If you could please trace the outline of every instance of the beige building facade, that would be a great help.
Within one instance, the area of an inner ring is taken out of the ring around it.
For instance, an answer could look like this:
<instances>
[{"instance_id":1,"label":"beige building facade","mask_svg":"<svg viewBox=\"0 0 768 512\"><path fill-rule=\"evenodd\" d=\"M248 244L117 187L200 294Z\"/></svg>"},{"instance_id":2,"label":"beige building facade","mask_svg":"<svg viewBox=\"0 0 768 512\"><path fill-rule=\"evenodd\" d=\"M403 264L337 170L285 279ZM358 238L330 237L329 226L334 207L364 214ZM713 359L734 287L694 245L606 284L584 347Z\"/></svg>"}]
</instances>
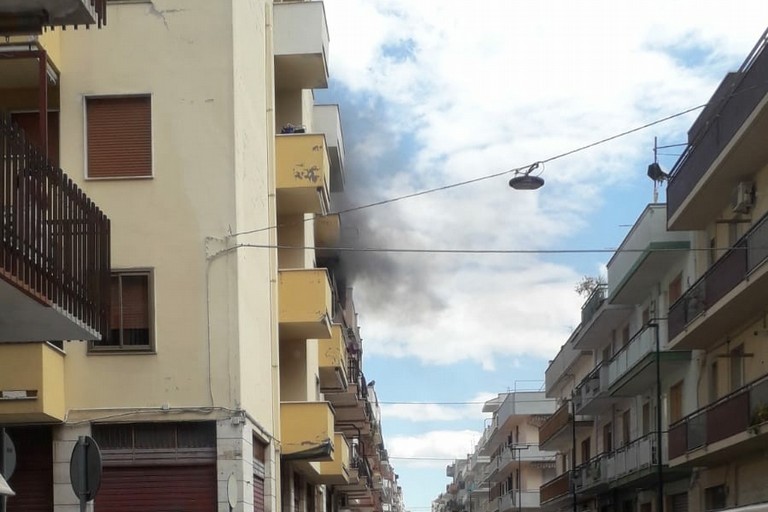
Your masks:
<instances>
[{"instance_id":1,"label":"beige building facade","mask_svg":"<svg viewBox=\"0 0 768 512\"><path fill-rule=\"evenodd\" d=\"M328 86L328 31L322 2L223 1L45 0L32 4L0 0L0 32L10 36L2 47L0 114L9 121L3 136L23 138L27 153L42 159L45 169L64 169L83 192L72 192L82 213L66 201L50 202L57 185L47 176L39 187L17 178L16 160L3 159L3 172L19 183L30 214L21 215L27 239L52 237L42 257L31 249L22 254L43 275L31 285L58 290L44 279L59 266L74 269L63 290L59 315L25 306L22 292L15 300L33 320L17 325L2 338L2 364L15 369L1 372L0 391L12 398L0 402L0 423L13 443L19 463L8 484L18 489L7 510L80 510L68 476L69 458L78 436L90 435L99 443L104 459L103 486L90 506L94 510L355 511L388 511L403 501L384 447L375 393L369 393L362 366L362 342L351 289L334 250L341 219L331 214L334 198L343 192L344 152L340 113L335 105L315 105L311 89ZM75 220L56 224L58 216L74 210ZM4 237L4 251L15 250L15 242Z\"/></svg>"}]
</instances>

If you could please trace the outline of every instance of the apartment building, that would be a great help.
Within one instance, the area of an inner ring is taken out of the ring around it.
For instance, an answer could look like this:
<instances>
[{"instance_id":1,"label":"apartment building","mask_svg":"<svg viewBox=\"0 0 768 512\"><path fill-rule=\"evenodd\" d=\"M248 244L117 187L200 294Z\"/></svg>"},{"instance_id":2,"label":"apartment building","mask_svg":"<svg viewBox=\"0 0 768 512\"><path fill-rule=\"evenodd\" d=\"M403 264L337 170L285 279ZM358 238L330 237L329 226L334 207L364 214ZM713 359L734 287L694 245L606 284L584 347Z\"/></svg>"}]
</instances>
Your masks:
<instances>
[{"instance_id":1,"label":"apartment building","mask_svg":"<svg viewBox=\"0 0 768 512\"><path fill-rule=\"evenodd\" d=\"M547 398L543 392L518 391L500 394L494 399L487 401L482 410L493 415L484 431L483 445L478 447L478 454L491 458L484 474L489 487L489 512L510 512L514 510L537 510L540 504L540 486L554 475L555 454L541 449L539 445L539 427L555 410L555 400Z\"/></svg>"},{"instance_id":2,"label":"apartment building","mask_svg":"<svg viewBox=\"0 0 768 512\"><path fill-rule=\"evenodd\" d=\"M91 506L97 511L141 510L334 511L374 512L401 501L383 441L377 403L363 374L362 341L350 286L333 250L342 220L330 214L335 196L343 192L344 146L338 107L314 104L312 89L328 86L328 32L322 2L170 0L164 2L107 0L0 0L0 34L8 36L0 48L0 107L4 140L3 187L6 208L30 207L4 219L3 254L7 263L7 313L17 320L2 340L0 355L0 420L16 450L17 468L8 481L17 494L8 501L8 511L76 511L79 504L70 487L68 461L77 436L90 435L100 444L104 462L101 489ZM42 208L40 187L52 203Z\"/></svg>"},{"instance_id":3,"label":"apartment building","mask_svg":"<svg viewBox=\"0 0 768 512\"><path fill-rule=\"evenodd\" d=\"M690 469L689 510L717 510L768 501L765 479L768 463L765 455L768 394L765 310L768 299L766 252L768 245L768 147L765 142L768 124L768 32L763 34L740 68L726 76L688 133L688 147L671 172L667 193L669 230L695 230L696 264L682 282L680 297L669 306L669 346L677 350L701 351L703 355L697 362L698 380L670 414L669 443L669 466Z\"/></svg>"},{"instance_id":4,"label":"apartment building","mask_svg":"<svg viewBox=\"0 0 768 512\"><path fill-rule=\"evenodd\" d=\"M695 261L692 247L694 235L688 231L671 232L666 229L666 205L652 203L646 207L607 265L607 283L598 285L583 304L580 324L549 366L546 381L547 394L560 400L560 408L540 429L542 445L559 451L558 476L541 487L542 503L548 510L572 510L575 501L577 509L601 511L608 510L632 511L677 510L686 502L690 470L670 466L667 454L667 431L683 401L696 393L698 353L672 347L669 340L665 311L678 299L682 282L692 274Z\"/></svg>"}]
</instances>

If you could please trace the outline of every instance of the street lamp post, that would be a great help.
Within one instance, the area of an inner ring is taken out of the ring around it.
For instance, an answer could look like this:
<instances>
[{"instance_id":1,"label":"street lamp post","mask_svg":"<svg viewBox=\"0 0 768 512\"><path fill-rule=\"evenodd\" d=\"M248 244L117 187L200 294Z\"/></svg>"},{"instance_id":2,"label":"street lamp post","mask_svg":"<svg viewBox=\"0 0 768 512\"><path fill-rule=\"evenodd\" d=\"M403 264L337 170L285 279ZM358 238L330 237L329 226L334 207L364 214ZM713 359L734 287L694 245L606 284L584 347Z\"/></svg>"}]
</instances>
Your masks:
<instances>
[{"instance_id":1,"label":"street lamp post","mask_svg":"<svg viewBox=\"0 0 768 512\"><path fill-rule=\"evenodd\" d=\"M517 481L518 503L518 511L521 512L522 510L522 478L521 455L523 450L528 450L530 447L530 445L520 445L518 444L511 447L517 459L518 463Z\"/></svg>"}]
</instances>

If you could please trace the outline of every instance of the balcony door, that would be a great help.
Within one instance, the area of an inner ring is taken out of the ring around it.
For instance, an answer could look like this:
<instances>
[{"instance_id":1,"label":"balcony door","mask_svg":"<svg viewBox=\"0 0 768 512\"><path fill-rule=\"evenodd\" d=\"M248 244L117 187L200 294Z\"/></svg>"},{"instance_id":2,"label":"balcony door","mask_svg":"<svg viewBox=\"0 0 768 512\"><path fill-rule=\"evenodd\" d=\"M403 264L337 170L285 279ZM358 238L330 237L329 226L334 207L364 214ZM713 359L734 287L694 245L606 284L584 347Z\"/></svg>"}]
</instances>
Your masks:
<instances>
[{"instance_id":1,"label":"balcony door","mask_svg":"<svg viewBox=\"0 0 768 512\"><path fill-rule=\"evenodd\" d=\"M42 148L40 133L39 121L40 119L38 112L16 112L11 114L11 120L25 132L28 141ZM47 147L49 160L56 165L59 165L59 111L48 111L48 142Z\"/></svg>"}]
</instances>

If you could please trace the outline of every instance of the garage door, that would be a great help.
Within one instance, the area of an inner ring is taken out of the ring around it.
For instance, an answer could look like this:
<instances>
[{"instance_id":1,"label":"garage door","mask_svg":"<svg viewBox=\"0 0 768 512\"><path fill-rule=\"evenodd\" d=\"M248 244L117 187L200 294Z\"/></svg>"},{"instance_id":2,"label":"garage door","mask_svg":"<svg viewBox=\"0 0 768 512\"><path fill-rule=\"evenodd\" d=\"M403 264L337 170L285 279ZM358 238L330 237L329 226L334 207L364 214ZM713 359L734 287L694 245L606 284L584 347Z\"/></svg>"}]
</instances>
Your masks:
<instances>
[{"instance_id":1,"label":"garage door","mask_svg":"<svg viewBox=\"0 0 768 512\"><path fill-rule=\"evenodd\" d=\"M95 512L134 512L138 510L145 512L211 512L217 508L216 498L217 488L215 465L195 466L167 466L143 467L137 466L104 468L101 487L95 500Z\"/></svg>"},{"instance_id":2,"label":"garage door","mask_svg":"<svg viewBox=\"0 0 768 512\"><path fill-rule=\"evenodd\" d=\"M7 500L7 512L53 512L53 461L52 438L50 427L25 427L23 428L8 428L7 433L15 445L17 463L15 472L9 481L10 485L17 495Z\"/></svg>"}]
</instances>

